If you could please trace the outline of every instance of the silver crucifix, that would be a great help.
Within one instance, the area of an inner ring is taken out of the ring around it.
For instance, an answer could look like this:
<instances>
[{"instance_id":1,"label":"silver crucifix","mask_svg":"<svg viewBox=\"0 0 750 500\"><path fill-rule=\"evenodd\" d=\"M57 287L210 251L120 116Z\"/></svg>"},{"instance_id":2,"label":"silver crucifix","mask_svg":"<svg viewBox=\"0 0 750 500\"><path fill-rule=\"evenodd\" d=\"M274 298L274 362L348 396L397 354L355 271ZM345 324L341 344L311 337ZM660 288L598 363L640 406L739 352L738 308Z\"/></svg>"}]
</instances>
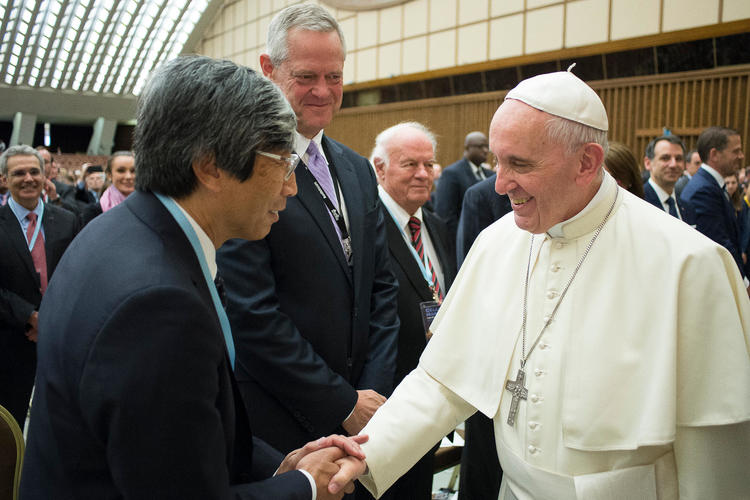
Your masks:
<instances>
[{"instance_id":1,"label":"silver crucifix","mask_svg":"<svg viewBox=\"0 0 750 500\"><path fill-rule=\"evenodd\" d=\"M520 399L527 400L528 390L524 387L525 375L524 369L519 369L515 381L508 380L505 387L512 395L512 400L507 420L507 423L512 426L514 425L518 409Z\"/></svg>"}]
</instances>

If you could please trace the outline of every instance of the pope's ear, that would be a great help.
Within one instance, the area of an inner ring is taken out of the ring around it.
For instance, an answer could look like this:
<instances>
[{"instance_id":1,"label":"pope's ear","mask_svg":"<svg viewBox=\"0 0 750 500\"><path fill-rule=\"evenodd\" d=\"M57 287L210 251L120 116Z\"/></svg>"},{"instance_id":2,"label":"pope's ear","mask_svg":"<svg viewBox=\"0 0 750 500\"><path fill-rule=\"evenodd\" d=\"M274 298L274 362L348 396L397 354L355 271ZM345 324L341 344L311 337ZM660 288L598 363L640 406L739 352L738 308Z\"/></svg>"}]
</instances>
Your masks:
<instances>
[{"instance_id":1,"label":"pope's ear","mask_svg":"<svg viewBox=\"0 0 750 500\"><path fill-rule=\"evenodd\" d=\"M604 161L604 151L601 145L594 143L587 143L582 147L582 151L580 153L580 161L577 181L582 184L585 185L589 184L599 173Z\"/></svg>"},{"instance_id":2,"label":"pope's ear","mask_svg":"<svg viewBox=\"0 0 750 500\"><path fill-rule=\"evenodd\" d=\"M199 184L214 192L217 192L221 190L221 181L223 172L217 167L213 157L203 157L193 161L192 168L193 171Z\"/></svg>"}]
</instances>

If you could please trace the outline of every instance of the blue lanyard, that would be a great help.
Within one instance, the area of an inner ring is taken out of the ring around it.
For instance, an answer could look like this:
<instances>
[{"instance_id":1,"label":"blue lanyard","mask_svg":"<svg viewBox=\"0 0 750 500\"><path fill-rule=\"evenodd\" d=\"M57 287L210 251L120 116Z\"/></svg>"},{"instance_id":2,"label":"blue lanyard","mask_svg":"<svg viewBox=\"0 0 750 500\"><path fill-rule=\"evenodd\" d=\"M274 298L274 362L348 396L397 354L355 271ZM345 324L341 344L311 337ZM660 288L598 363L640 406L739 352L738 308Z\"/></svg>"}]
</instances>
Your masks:
<instances>
[{"instance_id":1,"label":"blue lanyard","mask_svg":"<svg viewBox=\"0 0 750 500\"><path fill-rule=\"evenodd\" d=\"M40 212L37 218L36 225L31 241L26 243L28 243L28 248L30 252L33 250L35 243L40 232L42 225L42 220L44 212L44 204L41 198L39 202L40 208ZM9 202L10 206L14 213L18 218L18 215L14 208L14 205ZM23 237L26 237L25 233ZM34 211L29 211L30 213Z\"/></svg>"},{"instance_id":2,"label":"blue lanyard","mask_svg":"<svg viewBox=\"0 0 750 500\"><path fill-rule=\"evenodd\" d=\"M434 292L434 282L433 284L431 273L428 272L424 262L419 256L411 242L411 241L401 227L397 219L388 207L386 203L381 202L382 206L387 210L403 237L409 242L407 245L416 261L422 273L425 280ZM423 240L423 247L425 251L425 258L428 258L426 248Z\"/></svg>"},{"instance_id":3,"label":"blue lanyard","mask_svg":"<svg viewBox=\"0 0 750 500\"><path fill-rule=\"evenodd\" d=\"M171 214L187 237L199 261L206 283L211 295L216 312L219 318L227 349L232 369L234 369L235 363L235 349L231 329L228 318L220 300L215 284L210 274L203 250L201 246L196 233L189 221L174 200L159 193L153 193Z\"/></svg>"}]
</instances>

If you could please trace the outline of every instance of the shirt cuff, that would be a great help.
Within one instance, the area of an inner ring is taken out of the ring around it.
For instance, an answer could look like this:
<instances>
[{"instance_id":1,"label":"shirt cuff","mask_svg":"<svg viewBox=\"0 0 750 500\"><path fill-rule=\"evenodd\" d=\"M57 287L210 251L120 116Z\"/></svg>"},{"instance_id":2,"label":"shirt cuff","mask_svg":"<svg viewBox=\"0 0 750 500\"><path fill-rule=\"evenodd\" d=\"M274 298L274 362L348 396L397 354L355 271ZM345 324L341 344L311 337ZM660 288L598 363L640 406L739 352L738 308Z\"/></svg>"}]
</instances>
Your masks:
<instances>
[{"instance_id":1,"label":"shirt cuff","mask_svg":"<svg viewBox=\"0 0 750 500\"><path fill-rule=\"evenodd\" d=\"M311 495L311 500L316 500L317 498L317 487L314 479L312 475L308 472L302 469L298 470L305 475L310 483L312 492Z\"/></svg>"}]
</instances>

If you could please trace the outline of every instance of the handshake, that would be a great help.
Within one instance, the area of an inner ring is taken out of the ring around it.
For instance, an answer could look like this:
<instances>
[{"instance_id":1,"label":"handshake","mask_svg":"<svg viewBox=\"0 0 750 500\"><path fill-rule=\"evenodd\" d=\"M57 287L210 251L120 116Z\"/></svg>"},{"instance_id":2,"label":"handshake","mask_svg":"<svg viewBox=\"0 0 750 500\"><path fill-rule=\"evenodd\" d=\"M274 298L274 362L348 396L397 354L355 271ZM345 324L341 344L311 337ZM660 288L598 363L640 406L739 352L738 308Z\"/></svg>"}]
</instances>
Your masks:
<instances>
[{"instance_id":1,"label":"handshake","mask_svg":"<svg viewBox=\"0 0 750 500\"><path fill-rule=\"evenodd\" d=\"M368 436L362 435L347 437L339 435L331 435L306 444L305 446L289 453L281 464L276 475L293 470L302 470L310 474L315 482L318 500L341 499L343 495L354 491L354 481L366 471L365 456L360 445L368 440Z\"/></svg>"}]
</instances>

